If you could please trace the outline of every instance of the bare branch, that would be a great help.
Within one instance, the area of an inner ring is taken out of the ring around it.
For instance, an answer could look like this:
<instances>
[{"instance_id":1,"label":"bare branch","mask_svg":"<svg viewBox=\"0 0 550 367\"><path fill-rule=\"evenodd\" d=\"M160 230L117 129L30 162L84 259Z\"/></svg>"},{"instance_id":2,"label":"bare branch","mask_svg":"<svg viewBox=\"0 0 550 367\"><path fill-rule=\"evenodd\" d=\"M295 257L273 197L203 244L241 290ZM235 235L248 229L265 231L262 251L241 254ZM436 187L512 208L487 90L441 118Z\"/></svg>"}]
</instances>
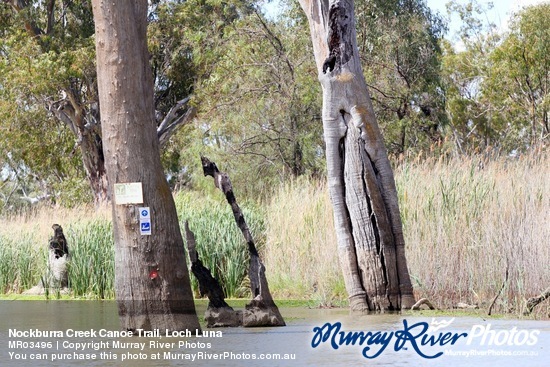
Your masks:
<instances>
[{"instance_id":1,"label":"bare branch","mask_svg":"<svg viewBox=\"0 0 550 367\"><path fill-rule=\"evenodd\" d=\"M157 134L159 141L160 146L163 147L168 141L171 136L181 127L190 123L196 114L196 107L190 107L184 114L165 124L166 116L161 124L157 129Z\"/></svg>"},{"instance_id":2,"label":"bare branch","mask_svg":"<svg viewBox=\"0 0 550 367\"><path fill-rule=\"evenodd\" d=\"M157 132L160 136L161 133L176 117L177 112L189 102L190 98L190 96L187 97L177 102L170 110L165 116L162 121L157 128Z\"/></svg>"}]
</instances>

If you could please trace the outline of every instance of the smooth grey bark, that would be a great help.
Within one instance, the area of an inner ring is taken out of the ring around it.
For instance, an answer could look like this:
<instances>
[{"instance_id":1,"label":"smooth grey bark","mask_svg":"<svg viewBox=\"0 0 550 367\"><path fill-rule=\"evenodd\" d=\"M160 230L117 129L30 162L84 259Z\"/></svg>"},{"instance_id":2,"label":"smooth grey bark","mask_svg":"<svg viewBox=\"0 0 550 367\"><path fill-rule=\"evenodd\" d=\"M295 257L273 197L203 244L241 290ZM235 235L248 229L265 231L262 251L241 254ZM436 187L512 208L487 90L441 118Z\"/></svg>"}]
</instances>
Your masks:
<instances>
[{"instance_id":1,"label":"smooth grey bark","mask_svg":"<svg viewBox=\"0 0 550 367\"><path fill-rule=\"evenodd\" d=\"M197 318L184 251L183 239L180 230L175 205L161 165L158 139L154 114L153 83L146 40L147 0L112 2L114 1L93 0L93 9L96 28L96 43L98 74L98 86L101 111L101 123L106 167L111 193L115 183L141 182L143 189L143 204L118 205L112 200L115 252L115 289L122 329L133 330L137 329L166 331L179 330L200 330ZM137 209L141 206L150 207L152 235L140 236L139 214Z\"/></svg>"},{"instance_id":2,"label":"smooth grey bark","mask_svg":"<svg viewBox=\"0 0 550 367\"><path fill-rule=\"evenodd\" d=\"M394 178L381 133L377 124L366 83L363 76L356 41L353 0L299 0L309 20L315 58L323 91L323 109L322 114L326 151L328 183L333 208L339 255L352 311L408 309L414 304L414 297L405 257L405 246Z\"/></svg>"}]
</instances>

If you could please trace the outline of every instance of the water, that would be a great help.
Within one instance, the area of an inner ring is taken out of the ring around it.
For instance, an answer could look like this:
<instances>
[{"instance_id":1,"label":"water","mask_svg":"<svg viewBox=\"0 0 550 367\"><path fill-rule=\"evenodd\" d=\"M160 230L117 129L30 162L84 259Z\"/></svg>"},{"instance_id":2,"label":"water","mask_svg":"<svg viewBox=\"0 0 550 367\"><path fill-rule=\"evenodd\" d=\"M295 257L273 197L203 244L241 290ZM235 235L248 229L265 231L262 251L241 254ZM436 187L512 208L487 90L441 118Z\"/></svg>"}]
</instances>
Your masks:
<instances>
[{"instance_id":1,"label":"water","mask_svg":"<svg viewBox=\"0 0 550 367\"><path fill-rule=\"evenodd\" d=\"M486 320L479 318L455 318L451 324L430 334L437 335L449 333L446 345L421 345L420 338L416 340L419 347L417 352L409 340L397 352L395 335L378 357L371 359L363 357L363 351L373 339L368 339L361 345L343 345L334 350L329 340L312 349L315 336L313 329L328 324L341 323L342 331L369 331L380 338L405 329L406 323L410 333L416 335L424 323L433 324L432 318L406 317L394 314L380 315L351 316L347 310L339 309L322 310L318 309L290 308L280 309L289 326L276 328L237 328L221 329L223 337L154 338L126 337L115 338L95 336L67 337L68 330L89 331L99 333L100 329L119 331L116 303L109 301L0 301L0 366L192 366L365 366L465 366L490 367L548 366L550 342L550 321ZM53 330L63 332L63 337L40 338L9 336L9 329L21 331L36 330ZM114 347L115 342L146 343L141 351L141 345L124 349ZM10 348L10 342L44 342L44 345L22 345L27 348ZM466 336L460 336L452 346L450 337L462 334L477 335L468 346ZM420 356L419 352L430 356L447 351L443 356L427 360ZM367 356L379 351L382 344L372 344ZM57 358L84 357L84 360L69 360L51 361L53 355ZM82 350L75 350L76 343L87 343ZM175 356L194 358L185 360L167 359ZM449 321L452 317L436 318L436 322ZM151 345L155 340L163 344ZM198 309L200 315L205 309ZM31 359L41 357L46 360Z\"/></svg>"}]
</instances>

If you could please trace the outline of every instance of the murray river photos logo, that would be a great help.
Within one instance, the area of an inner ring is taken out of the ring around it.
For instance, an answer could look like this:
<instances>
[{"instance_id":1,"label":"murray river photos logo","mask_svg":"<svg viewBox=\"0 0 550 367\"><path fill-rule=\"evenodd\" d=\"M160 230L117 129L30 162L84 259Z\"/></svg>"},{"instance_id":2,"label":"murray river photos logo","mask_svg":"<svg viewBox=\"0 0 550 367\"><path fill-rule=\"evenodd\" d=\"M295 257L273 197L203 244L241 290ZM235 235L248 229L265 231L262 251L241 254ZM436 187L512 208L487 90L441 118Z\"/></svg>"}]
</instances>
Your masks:
<instances>
[{"instance_id":1,"label":"murray river photos logo","mask_svg":"<svg viewBox=\"0 0 550 367\"><path fill-rule=\"evenodd\" d=\"M467 346L534 346L538 340L539 330L527 330L514 328L507 330L492 330L490 324L484 325L474 325L469 332L455 332L442 330L451 325L454 319L437 321L433 318L431 324L424 322L410 323L404 318L402 329L391 331L343 331L341 322L329 323L313 328L313 337L311 343L312 348L316 348L323 344L328 345L336 350L346 346L358 347L363 357L370 359L378 357L390 347L396 352L413 349L419 356L429 359L438 358L444 354L444 350L456 344L463 343Z\"/></svg>"}]
</instances>

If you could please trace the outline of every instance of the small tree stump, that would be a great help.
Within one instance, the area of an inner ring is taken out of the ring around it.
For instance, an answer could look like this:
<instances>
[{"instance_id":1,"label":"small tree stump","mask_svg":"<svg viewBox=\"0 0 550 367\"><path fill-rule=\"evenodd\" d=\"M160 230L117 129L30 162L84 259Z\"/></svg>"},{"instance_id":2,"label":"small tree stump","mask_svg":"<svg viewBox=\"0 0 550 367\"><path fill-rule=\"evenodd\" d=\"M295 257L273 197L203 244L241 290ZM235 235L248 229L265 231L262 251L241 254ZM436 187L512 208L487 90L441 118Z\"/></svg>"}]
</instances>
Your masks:
<instances>
[{"instance_id":1,"label":"small tree stump","mask_svg":"<svg viewBox=\"0 0 550 367\"><path fill-rule=\"evenodd\" d=\"M196 250L196 243L194 234L190 229L187 220L185 224L186 240L191 262L191 271L197 279L199 283L199 291L201 296L207 296L209 301L205 315L205 319L207 323L207 327L225 327L238 326L242 325L242 313L238 313L225 302L225 296L223 290L216 279L211 274L210 270L203 265Z\"/></svg>"},{"instance_id":2,"label":"small tree stump","mask_svg":"<svg viewBox=\"0 0 550 367\"><path fill-rule=\"evenodd\" d=\"M55 223L52 227L54 230L54 234L49 241L47 274L42 279L39 284L28 290L22 293L25 294L38 295L45 294L45 288L56 290L66 293L68 285L68 276L67 267L69 256L69 251L67 242L64 236L62 227Z\"/></svg>"}]
</instances>

